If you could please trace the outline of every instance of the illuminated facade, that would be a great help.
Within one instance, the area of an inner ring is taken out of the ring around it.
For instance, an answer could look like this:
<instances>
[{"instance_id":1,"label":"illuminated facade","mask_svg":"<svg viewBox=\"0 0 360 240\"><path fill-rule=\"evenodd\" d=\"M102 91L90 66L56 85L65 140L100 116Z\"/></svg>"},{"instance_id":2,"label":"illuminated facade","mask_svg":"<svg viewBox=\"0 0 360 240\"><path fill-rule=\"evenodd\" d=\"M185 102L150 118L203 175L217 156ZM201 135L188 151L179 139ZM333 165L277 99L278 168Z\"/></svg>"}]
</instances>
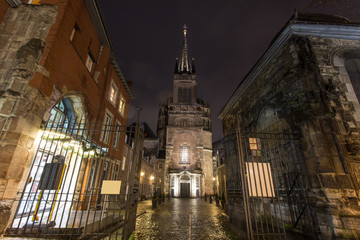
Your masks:
<instances>
[{"instance_id":1,"label":"illuminated facade","mask_svg":"<svg viewBox=\"0 0 360 240\"><path fill-rule=\"evenodd\" d=\"M5 63L0 65L0 83L2 96L0 100L0 146L1 164L0 183L0 209L2 220L0 224L0 235L4 233L9 235L30 234L45 238L58 234L67 235L69 239L87 235L114 233L112 224L126 226L115 234L128 237L133 232L136 213L127 203L134 203L132 187L137 183L133 157L131 146L125 143L125 135L129 103L133 95L129 86L117 64L109 37L106 31L97 2L88 0L82 1L25 1L1 0L0 5L0 54ZM111 181L118 182L119 193L111 194L101 190ZM122 223L124 219L128 220L128 224ZM96 228L96 222L103 228ZM128 173L130 168L133 173Z\"/></svg>"},{"instance_id":2,"label":"illuminated facade","mask_svg":"<svg viewBox=\"0 0 360 240\"><path fill-rule=\"evenodd\" d=\"M186 35L187 37L187 30L184 25L184 40L181 58L176 60L175 71L173 77L173 97L169 98L160 106L157 133L160 143L160 148L159 159L163 159L163 161L159 160L156 168L163 172L157 182L156 188L174 197L199 197L205 194L213 194L213 176L212 153L212 135L210 113L210 107L201 99L197 98L197 77L195 69L194 59L190 65Z\"/></svg>"}]
</instances>

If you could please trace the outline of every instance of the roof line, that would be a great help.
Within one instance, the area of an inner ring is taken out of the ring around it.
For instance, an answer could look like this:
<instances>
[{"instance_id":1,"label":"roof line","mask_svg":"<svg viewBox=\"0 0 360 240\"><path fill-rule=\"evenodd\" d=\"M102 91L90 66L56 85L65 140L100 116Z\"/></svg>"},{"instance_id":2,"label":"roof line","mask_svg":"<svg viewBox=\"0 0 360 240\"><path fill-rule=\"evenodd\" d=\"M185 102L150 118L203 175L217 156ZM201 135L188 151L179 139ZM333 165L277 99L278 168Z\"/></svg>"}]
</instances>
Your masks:
<instances>
[{"instance_id":1,"label":"roof line","mask_svg":"<svg viewBox=\"0 0 360 240\"><path fill-rule=\"evenodd\" d=\"M323 38L338 38L352 40L360 40L360 27L358 24L357 26L345 24L330 25L323 23L305 22L293 21L289 21L285 26L275 37L268 48L253 67L243 79L240 83L218 115L218 119L223 119L229 111L235 104L239 96L245 91L258 75L262 70L270 61L272 58L289 38L294 35L303 36L313 36Z\"/></svg>"}]
</instances>

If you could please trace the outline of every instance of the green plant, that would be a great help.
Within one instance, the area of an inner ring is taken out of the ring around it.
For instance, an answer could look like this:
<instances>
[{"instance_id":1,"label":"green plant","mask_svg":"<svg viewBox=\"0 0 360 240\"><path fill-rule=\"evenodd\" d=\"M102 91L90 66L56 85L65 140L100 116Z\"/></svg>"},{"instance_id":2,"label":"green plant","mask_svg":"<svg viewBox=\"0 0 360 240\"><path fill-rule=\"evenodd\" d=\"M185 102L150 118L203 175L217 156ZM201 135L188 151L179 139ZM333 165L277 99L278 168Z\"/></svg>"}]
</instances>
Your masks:
<instances>
[{"instance_id":1,"label":"green plant","mask_svg":"<svg viewBox=\"0 0 360 240\"><path fill-rule=\"evenodd\" d=\"M215 200L219 200L219 196L216 192L215 196Z\"/></svg>"},{"instance_id":2,"label":"green plant","mask_svg":"<svg viewBox=\"0 0 360 240\"><path fill-rule=\"evenodd\" d=\"M157 195L156 191L154 191L153 198L153 199L157 199Z\"/></svg>"}]
</instances>

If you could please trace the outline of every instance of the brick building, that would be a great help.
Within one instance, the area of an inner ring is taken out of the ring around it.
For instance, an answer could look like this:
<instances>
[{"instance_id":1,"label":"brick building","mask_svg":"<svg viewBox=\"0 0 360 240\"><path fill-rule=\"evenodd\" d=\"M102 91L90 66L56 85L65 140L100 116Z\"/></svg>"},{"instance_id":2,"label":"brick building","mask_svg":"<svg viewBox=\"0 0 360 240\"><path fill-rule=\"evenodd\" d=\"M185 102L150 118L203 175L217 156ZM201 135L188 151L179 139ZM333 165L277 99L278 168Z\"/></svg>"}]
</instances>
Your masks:
<instances>
[{"instance_id":1,"label":"brick building","mask_svg":"<svg viewBox=\"0 0 360 240\"><path fill-rule=\"evenodd\" d=\"M148 199L152 197L154 192L155 184L155 168L157 161L158 152L159 146L159 140L147 123L144 121L141 125L144 132L144 143L143 152L142 157L143 155L141 166L141 176L140 181L141 185L140 190L140 195Z\"/></svg>"},{"instance_id":2,"label":"brick building","mask_svg":"<svg viewBox=\"0 0 360 240\"><path fill-rule=\"evenodd\" d=\"M233 224L253 236L276 236L278 240L285 236L285 230L308 235L307 239L358 239L360 235L359 178L360 159L359 144L359 124L360 116L359 93L360 25L341 17L316 14L296 13L274 39L264 54L241 82L218 116L223 121L225 162L227 175L226 182L230 218Z\"/></svg>"},{"instance_id":3,"label":"brick building","mask_svg":"<svg viewBox=\"0 0 360 240\"><path fill-rule=\"evenodd\" d=\"M39 1L0 0L0 133L0 212L2 217L0 221L0 232L3 233L8 226L10 234L55 234L55 230L50 231L50 227L57 230L56 234L73 234L61 229L76 228L80 230L72 236L97 232L109 226L100 224L103 219L116 225L128 217L125 204L116 208L125 210L121 213L109 207L120 201L126 203L125 186L129 179L126 173L130 160L123 156L123 150L129 102L133 96L129 84L122 74L115 59L112 46L96 0L73 1L43 0ZM121 183L121 194L117 197L101 193L103 180L113 180Z\"/></svg>"},{"instance_id":4,"label":"brick building","mask_svg":"<svg viewBox=\"0 0 360 240\"><path fill-rule=\"evenodd\" d=\"M173 96L160 105L157 132L160 143L160 150L158 158L162 173L156 174L163 177L159 179L163 188L159 190L175 197L197 197L202 196L206 193L213 194L213 172L212 149L212 135L210 113L210 107L201 99L197 97L197 77L195 69L194 60L190 65L186 35L188 31L184 25L184 41L181 58L176 61L173 83Z\"/></svg>"}]
</instances>

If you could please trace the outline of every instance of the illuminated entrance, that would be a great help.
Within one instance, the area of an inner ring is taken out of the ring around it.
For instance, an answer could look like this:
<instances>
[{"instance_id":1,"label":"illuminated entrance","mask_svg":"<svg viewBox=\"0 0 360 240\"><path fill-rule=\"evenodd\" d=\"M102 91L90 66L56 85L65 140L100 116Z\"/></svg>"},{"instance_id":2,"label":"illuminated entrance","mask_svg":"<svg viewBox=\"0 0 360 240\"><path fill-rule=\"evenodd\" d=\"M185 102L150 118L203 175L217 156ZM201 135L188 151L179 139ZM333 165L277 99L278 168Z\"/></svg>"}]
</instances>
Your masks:
<instances>
[{"instance_id":1,"label":"illuminated entrance","mask_svg":"<svg viewBox=\"0 0 360 240\"><path fill-rule=\"evenodd\" d=\"M200 195L201 193L201 174L193 171L182 171L178 173L171 173L169 174L170 180L170 192L173 193L173 197L189 198L194 198Z\"/></svg>"},{"instance_id":2,"label":"illuminated entrance","mask_svg":"<svg viewBox=\"0 0 360 240\"><path fill-rule=\"evenodd\" d=\"M125 174L126 158L121 152L120 135L125 134L126 126L106 124L97 124L96 120L91 122L84 118L77 118L73 108L74 101L68 98L63 98L51 111L51 116L49 120L40 130L36 142L37 147L24 188L18 200L18 205L11 225L7 231L6 235L32 235L45 238L62 238L66 239L89 238L99 239L111 235L116 239L125 239L126 228L129 218L129 200L131 195L126 193L126 184L134 174ZM136 134L128 132L130 136Z\"/></svg>"}]
</instances>

